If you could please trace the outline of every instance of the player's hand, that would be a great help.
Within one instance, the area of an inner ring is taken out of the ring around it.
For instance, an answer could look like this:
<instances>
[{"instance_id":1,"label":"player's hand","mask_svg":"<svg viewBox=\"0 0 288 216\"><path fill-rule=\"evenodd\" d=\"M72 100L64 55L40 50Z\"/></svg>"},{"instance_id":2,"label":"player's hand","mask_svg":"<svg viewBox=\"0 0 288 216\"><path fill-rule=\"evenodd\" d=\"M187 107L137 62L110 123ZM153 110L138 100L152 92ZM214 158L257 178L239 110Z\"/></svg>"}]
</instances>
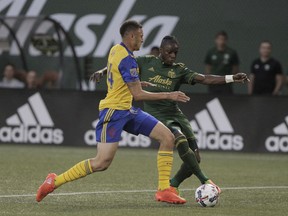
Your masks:
<instances>
[{"instance_id":1,"label":"player's hand","mask_svg":"<svg viewBox=\"0 0 288 216\"><path fill-rule=\"evenodd\" d=\"M104 74L103 70L99 70L95 72L91 75L89 80L93 82L99 83L102 78L104 75Z\"/></svg>"},{"instance_id":2,"label":"player's hand","mask_svg":"<svg viewBox=\"0 0 288 216\"><path fill-rule=\"evenodd\" d=\"M152 83L144 81L141 81L141 86L144 87L155 87L156 85Z\"/></svg>"},{"instance_id":3,"label":"player's hand","mask_svg":"<svg viewBox=\"0 0 288 216\"><path fill-rule=\"evenodd\" d=\"M190 101L190 97L189 97L184 93L180 91L177 91L169 93L169 99L175 101L182 102L186 102Z\"/></svg>"},{"instance_id":4,"label":"player's hand","mask_svg":"<svg viewBox=\"0 0 288 216\"><path fill-rule=\"evenodd\" d=\"M241 83L250 82L249 78L248 78L247 74L243 73L238 73L234 75L233 74L233 79L235 83Z\"/></svg>"}]
</instances>

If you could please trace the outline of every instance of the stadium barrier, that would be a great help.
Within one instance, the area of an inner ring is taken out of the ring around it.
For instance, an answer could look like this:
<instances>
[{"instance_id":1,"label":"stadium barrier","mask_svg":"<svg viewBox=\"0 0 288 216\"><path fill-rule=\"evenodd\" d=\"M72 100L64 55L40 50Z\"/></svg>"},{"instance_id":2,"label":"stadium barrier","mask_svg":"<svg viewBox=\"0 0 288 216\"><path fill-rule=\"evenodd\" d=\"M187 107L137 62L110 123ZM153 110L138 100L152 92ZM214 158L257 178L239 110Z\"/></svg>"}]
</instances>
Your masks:
<instances>
[{"instance_id":1,"label":"stadium barrier","mask_svg":"<svg viewBox=\"0 0 288 216\"><path fill-rule=\"evenodd\" d=\"M288 102L287 97L251 96L219 96L196 94L192 94L190 103L185 104L181 104L181 108L188 118L197 137L200 148L204 150L223 151L263 152L288 153L288 110L287 112ZM0 144L49 144L71 146L93 146L97 144L95 140L95 129L98 119L98 103L105 96L105 92L56 91L58 90L42 91L14 90L0 89ZM136 136L123 132L120 147L141 148L155 148L159 145L146 137L142 136ZM142 106L140 102L137 106Z\"/></svg>"}]
</instances>

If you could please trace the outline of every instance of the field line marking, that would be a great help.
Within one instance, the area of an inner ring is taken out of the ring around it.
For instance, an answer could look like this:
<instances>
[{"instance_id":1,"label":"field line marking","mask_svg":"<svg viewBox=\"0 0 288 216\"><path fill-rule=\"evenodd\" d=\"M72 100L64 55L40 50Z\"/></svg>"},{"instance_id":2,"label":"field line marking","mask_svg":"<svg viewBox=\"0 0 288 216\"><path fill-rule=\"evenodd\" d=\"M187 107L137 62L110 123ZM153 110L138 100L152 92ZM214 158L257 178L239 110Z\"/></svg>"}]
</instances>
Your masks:
<instances>
[{"instance_id":1,"label":"field line marking","mask_svg":"<svg viewBox=\"0 0 288 216\"><path fill-rule=\"evenodd\" d=\"M142 190L123 190L103 191L83 192L77 192L57 193L51 194L48 196L64 196L83 195L103 194L128 193L149 193L156 192L156 190L144 189ZM228 190L251 190L270 189L288 189L288 186L254 186L252 187L225 187L221 188L223 191ZM0 195L0 198L7 198L34 197L37 195L35 194L12 194L10 195ZM184 189L181 189L181 191L192 191L196 189L196 188L189 188Z\"/></svg>"}]
</instances>

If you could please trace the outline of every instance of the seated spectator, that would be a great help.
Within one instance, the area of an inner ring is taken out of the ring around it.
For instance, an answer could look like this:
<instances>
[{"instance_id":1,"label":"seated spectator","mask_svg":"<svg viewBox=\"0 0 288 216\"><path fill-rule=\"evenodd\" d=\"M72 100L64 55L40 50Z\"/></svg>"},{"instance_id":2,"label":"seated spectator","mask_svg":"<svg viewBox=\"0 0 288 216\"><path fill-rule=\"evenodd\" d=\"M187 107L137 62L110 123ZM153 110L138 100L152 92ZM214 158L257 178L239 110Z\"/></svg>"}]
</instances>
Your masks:
<instances>
[{"instance_id":1,"label":"seated spectator","mask_svg":"<svg viewBox=\"0 0 288 216\"><path fill-rule=\"evenodd\" d=\"M36 89L40 87L38 77L37 79L37 75L36 71L33 70L29 71L26 75L26 88L31 89Z\"/></svg>"},{"instance_id":2,"label":"seated spectator","mask_svg":"<svg viewBox=\"0 0 288 216\"><path fill-rule=\"evenodd\" d=\"M271 42L267 41L263 41L260 45L259 51L260 57L253 61L251 66L250 83L248 86L248 94L268 94L279 95L280 93L283 82L283 76L282 67L279 61L271 57L272 51L272 46Z\"/></svg>"},{"instance_id":3,"label":"seated spectator","mask_svg":"<svg viewBox=\"0 0 288 216\"><path fill-rule=\"evenodd\" d=\"M0 88L24 88L24 83L19 81L20 80L15 79L15 69L14 65L10 64L8 64L4 67L3 76L4 76L1 82L0 83Z\"/></svg>"},{"instance_id":4,"label":"seated spectator","mask_svg":"<svg viewBox=\"0 0 288 216\"><path fill-rule=\"evenodd\" d=\"M153 46L151 49L149 54L151 55L155 55L153 56L158 57L160 53L159 47L157 46Z\"/></svg>"},{"instance_id":5,"label":"seated spectator","mask_svg":"<svg viewBox=\"0 0 288 216\"><path fill-rule=\"evenodd\" d=\"M41 86L43 86L43 88L50 89L54 89L59 88L59 82L60 76L58 72L54 71L47 71L43 74L41 82Z\"/></svg>"}]
</instances>

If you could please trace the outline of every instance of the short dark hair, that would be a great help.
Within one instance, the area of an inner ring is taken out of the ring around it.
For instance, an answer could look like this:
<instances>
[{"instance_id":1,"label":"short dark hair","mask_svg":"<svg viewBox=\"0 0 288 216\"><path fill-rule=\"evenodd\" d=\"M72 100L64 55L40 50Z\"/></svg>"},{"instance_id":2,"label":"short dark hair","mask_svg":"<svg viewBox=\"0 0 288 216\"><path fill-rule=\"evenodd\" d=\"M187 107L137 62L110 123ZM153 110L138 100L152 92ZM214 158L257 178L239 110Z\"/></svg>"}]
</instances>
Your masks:
<instances>
[{"instance_id":1,"label":"short dark hair","mask_svg":"<svg viewBox=\"0 0 288 216\"><path fill-rule=\"evenodd\" d=\"M272 42L268 40L263 40L261 41L259 46L260 46L264 43L268 43L271 47L272 46Z\"/></svg>"},{"instance_id":2,"label":"short dark hair","mask_svg":"<svg viewBox=\"0 0 288 216\"><path fill-rule=\"evenodd\" d=\"M140 28L142 28L142 25L138 22L134 20L127 20L121 25L120 29L120 33L122 37L123 38L125 34L131 31L134 31Z\"/></svg>"},{"instance_id":3,"label":"short dark hair","mask_svg":"<svg viewBox=\"0 0 288 216\"><path fill-rule=\"evenodd\" d=\"M166 44L171 43L177 43L175 44L179 45L179 43L176 37L174 36L168 35L166 36L162 39L162 41L160 47L164 47Z\"/></svg>"},{"instance_id":4,"label":"short dark hair","mask_svg":"<svg viewBox=\"0 0 288 216\"><path fill-rule=\"evenodd\" d=\"M227 39L228 39L228 35L226 31L222 30L218 32L217 32L215 36L215 38L219 38L217 37L222 36L226 38Z\"/></svg>"}]
</instances>

